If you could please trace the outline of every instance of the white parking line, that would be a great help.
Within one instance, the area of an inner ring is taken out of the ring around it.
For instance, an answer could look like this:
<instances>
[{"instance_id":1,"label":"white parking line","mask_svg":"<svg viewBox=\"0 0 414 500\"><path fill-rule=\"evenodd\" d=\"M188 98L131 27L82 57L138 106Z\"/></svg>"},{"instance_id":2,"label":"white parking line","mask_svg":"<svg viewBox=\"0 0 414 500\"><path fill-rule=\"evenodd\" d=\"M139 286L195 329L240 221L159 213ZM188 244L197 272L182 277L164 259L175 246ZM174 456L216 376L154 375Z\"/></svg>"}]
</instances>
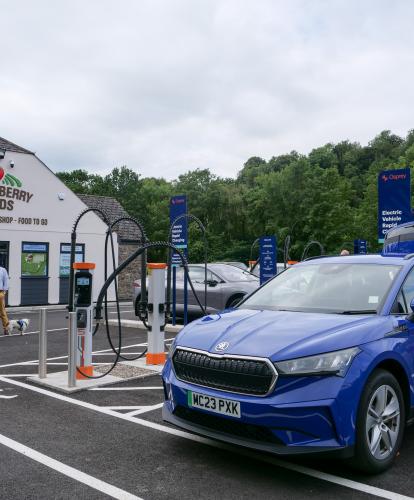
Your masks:
<instances>
[{"instance_id":1,"label":"white parking line","mask_svg":"<svg viewBox=\"0 0 414 500\"><path fill-rule=\"evenodd\" d=\"M123 391L144 390L161 390L164 388L161 386L153 386L149 387L100 387L87 389L90 391ZM4 376L6 375L1 375Z\"/></svg>"},{"instance_id":2,"label":"white parking line","mask_svg":"<svg viewBox=\"0 0 414 500\"><path fill-rule=\"evenodd\" d=\"M114 356L114 354L113 352L110 352L106 353L96 353L98 354L93 353L94 356ZM122 354L135 355L139 355L143 353L141 352L132 352L128 351L126 352L122 352Z\"/></svg>"},{"instance_id":3,"label":"white parking line","mask_svg":"<svg viewBox=\"0 0 414 500\"><path fill-rule=\"evenodd\" d=\"M101 408L104 408L114 410L135 410L139 409L146 408L146 406L101 406Z\"/></svg>"},{"instance_id":4,"label":"white parking line","mask_svg":"<svg viewBox=\"0 0 414 500\"><path fill-rule=\"evenodd\" d=\"M27 331L22 335L19 333L14 334L6 335L1 336L0 339L5 339L10 338L14 336L24 336L36 334L39 334L39 331ZM68 328L66 327L64 328L49 329L48 328L47 333L61 331L68 330Z\"/></svg>"},{"instance_id":5,"label":"white parking line","mask_svg":"<svg viewBox=\"0 0 414 500\"><path fill-rule=\"evenodd\" d=\"M372 495L390 500L411 500L413 498L376 487L306 467L287 462L280 459L262 454L246 449L206 438L177 429L153 422L138 418L94 405L80 400L78 400L18 381L4 378L0 376L0 381L14 385L63 401L95 411L172 435L178 436L186 439L248 457L252 459L264 462L308 476Z\"/></svg>"},{"instance_id":6,"label":"white parking line","mask_svg":"<svg viewBox=\"0 0 414 500\"><path fill-rule=\"evenodd\" d=\"M0 395L0 398L3 399L12 399L17 397L17 395L12 395L8 396ZM3 392L3 389L0 389L0 392Z\"/></svg>"},{"instance_id":7,"label":"white parking line","mask_svg":"<svg viewBox=\"0 0 414 500\"><path fill-rule=\"evenodd\" d=\"M34 363L38 363L38 359L34 360L26 361L14 363L2 365L0 365L0 369L3 368L17 366L30 365ZM136 344L135 344L127 346L123 346L122 349L121 354L128 354L128 351L124 353L124 349L126 349L134 347L140 347L147 346L147 342ZM68 357L67 355L63 355L65 356L60 356L49 358L48 357L48 361L51 361L60 359L64 359ZM111 347L110 349L105 349L97 351L95 351L91 354L98 354L100 353L112 351ZM166 339L166 341L172 340L174 339Z\"/></svg>"},{"instance_id":8,"label":"white parking line","mask_svg":"<svg viewBox=\"0 0 414 500\"><path fill-rule=\"evenodd\" d=\"M136 415L147 413L154 410L161 408L163 408L162 407L164 403L160 403L155 405L143 407L143 408L126 413L126 415L128 415L132 417Z\"/></svg>"},{"instance_id":9,"label":"white parking line","mask_svg":"<svg viewBox=\"0 0 414 500\"><path fill-rule=\"evenodd\" d=\"M69 466L22 444L5 436L0 433L0 444L5 446L62 474L116 499L123 500L142 500L141 498L131 494L119 488Z\"/></svg>"}]
</instances>

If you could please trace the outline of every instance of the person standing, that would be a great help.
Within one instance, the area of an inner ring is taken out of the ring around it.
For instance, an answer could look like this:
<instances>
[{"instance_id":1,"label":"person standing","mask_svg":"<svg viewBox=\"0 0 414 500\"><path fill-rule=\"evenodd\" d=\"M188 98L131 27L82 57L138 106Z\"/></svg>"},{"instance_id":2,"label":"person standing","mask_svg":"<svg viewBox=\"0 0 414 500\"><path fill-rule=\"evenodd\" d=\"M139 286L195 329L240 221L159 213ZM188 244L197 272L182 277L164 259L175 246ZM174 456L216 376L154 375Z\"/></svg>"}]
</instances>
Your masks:
<instances>
[{"instance_id":1,"label":"person standing","mask_svg":"<svg viewBox=\"0 0 414 500\"><path fill-rule=\"evenodd\" d=\"M9 278L8 273L6 269L0 266L0 315L4 331L4 335L9 335L9 321L6 310L6 294L8 290L9 286Z\"/></svg>"}]
</instances>

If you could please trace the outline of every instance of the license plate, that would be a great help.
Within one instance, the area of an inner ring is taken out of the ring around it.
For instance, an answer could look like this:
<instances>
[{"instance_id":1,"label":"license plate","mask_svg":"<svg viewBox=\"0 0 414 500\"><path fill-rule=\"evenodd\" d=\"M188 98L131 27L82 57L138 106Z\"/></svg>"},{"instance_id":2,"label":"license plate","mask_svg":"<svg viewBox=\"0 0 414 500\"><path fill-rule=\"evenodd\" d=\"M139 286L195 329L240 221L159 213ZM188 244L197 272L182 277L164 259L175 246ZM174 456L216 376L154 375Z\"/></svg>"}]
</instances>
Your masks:
<instances>
[{"instance_id":1,"label":"license plate","mask_svg":"<svg viewBox=\"0 0 414 500\"><path fill-rule=\"evenodd\" d=\"M187 396L188 406L198 408L225 415L237 418L241 418L240 402L239 402L207 395L188 391Z\"/></svg>"}]
</instances>

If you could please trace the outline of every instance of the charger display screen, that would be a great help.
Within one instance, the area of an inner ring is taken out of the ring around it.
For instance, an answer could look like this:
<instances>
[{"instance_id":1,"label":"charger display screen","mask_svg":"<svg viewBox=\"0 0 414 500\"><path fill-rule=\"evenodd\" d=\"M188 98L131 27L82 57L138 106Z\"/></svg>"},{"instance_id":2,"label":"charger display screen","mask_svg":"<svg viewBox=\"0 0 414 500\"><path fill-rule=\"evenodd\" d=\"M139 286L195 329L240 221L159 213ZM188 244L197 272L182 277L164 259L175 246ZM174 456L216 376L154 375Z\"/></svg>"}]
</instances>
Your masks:
<instances>
[{"instance_id":1,"label":"charger display screen","mask_svg":"<svg viewBox=\"0 0 414 500\"><path fill-rule=\"evenodd\" d=\"M77 286L89 286L90 284L90 278L86 277L80 277L78 278L77 279Z\"/></svg>"},{"instance_id":2,"label":"charger display screen","mask_svg":"<svg viewBox=\"0 0 414 500\"><path fill-rule=\"evenodd\" d=\"M84 272L75 276L75 302L76 306L88 306L91 304L92 296L92 278L90 273Z\"/></svg>"}]
</instances>

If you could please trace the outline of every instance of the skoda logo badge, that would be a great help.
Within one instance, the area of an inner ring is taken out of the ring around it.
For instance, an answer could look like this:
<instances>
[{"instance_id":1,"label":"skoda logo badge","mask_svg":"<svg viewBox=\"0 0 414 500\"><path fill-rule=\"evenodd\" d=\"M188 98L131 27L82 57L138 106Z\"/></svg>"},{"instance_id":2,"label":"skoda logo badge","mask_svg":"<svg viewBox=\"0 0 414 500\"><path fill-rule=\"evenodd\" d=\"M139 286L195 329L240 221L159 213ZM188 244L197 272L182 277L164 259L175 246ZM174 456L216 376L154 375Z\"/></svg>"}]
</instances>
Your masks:
<instances>
[{"instance_id":1,"label":"skoda logo badge","mask_svg":"<svg viewBox=\"0 0 414 500\"><path fill-rule=\"evenodd\" d=\"M227 342L221 342L215 346L215 351L221 352L225 350L229 347L229 343Z\"/></svg>"}]
</instances>

